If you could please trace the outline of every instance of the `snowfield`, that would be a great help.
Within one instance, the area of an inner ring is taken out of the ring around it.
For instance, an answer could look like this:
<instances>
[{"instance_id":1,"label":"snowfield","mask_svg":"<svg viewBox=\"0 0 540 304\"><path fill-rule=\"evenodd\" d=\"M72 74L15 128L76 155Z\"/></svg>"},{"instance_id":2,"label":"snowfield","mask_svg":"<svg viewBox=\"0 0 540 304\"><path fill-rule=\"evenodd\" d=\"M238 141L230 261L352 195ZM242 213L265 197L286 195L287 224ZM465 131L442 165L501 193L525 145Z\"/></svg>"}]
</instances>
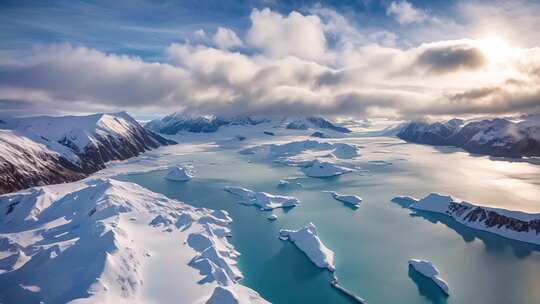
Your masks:
<instances>
[{"instance_id":1,"label":"snowfield","mask_svg":"<svg viewBox=\"0 0 540 304\"><path fill-rule=\"evenodd\" d=\"M287 239L291 240L299 249L305 253L308 257L317 267L326 268L331 272L335 271L334 258L334 253L324 245L318 236L315 224L311 223L303 228L296 230L280 229L280 238L284 240Z\"/></svg>"},{"instance_id":2,"label":"snowfield","mask_svg":"<svg viewBox=\"0 0 540 304\"><path fill-rule=\"evenodd\" d=\"M0 196L0 302L11 303L66 303L130 303L169 302L173 299L186 303L203 303L210 299L237 299L224 303L268 303L255 292L239 284L242 275L236 265L236 259L239 254L225 237L230 234L228 224L232 221L226 212L193 207L152 192L134 184L107 179L94 179L68 184L29 189L14 193ZM168 277L157 285L155 278Z\"/></svg>"}]
</instances>

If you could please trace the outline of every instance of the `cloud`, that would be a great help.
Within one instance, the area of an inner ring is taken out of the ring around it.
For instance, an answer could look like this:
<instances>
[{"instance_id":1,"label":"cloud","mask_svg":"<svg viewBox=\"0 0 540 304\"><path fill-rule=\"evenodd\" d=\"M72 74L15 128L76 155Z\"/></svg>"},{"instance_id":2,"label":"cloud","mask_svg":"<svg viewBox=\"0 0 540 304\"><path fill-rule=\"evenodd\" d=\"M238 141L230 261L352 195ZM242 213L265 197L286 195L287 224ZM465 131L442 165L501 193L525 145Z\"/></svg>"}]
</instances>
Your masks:
<instances>
[{"instance_id":1,"label":"cloud","mask_svg":"<svg viewBox=\"0 0 540 304\"><path fill-rule=\"evenodd\" d=\"M401 0L399 1L392 1L387 8L386 13L389 16L393 16L401 24L421 23L427 20L428 16L426 12L422 10L415 8L411 3L406 0Z\"/></svg>"},{"instance_id":2,"label":"cloud","mask_svg":"<svg viewBox=\"0 0 540 304\"><path fill-rule=\"evenodd\" d=\"M487 60L481 50L470 43L455 43L451 44L435 45L431 44L421 48L422 49L416 59L414 64L418 67L424 69L426 73L433 74L448 73L463 69L476 69L486 64Z\"/></svg>"},{"instance_id":3,"label":"cloud","mask_svg":"<svg viewBox=\"0 0 540 304\"><path fill-rule=\"evenodd\" d=\"M347 18L327 9L316 9L306 16L295 12L285 15L269 10L254 10L251 15L252 24L248 31L247 43L254 44L252 34L263 32L269 40L261 40L257 50L246 52L244 48L219 47L206 40L170 44L164 51L165 62L146 61L138 57L108 53L89 48L72 46L68 44L38 47L25 56L16 56L0 61L0 110L58 109L67 112L86 112L128 110L134 113L165 113L180 110L197 114L328 115L404 117L408 118L429 115L476 115L538 111L540 84L540 48L519 49L509 55L501 71L484 57L475 40L455 40L434 42L406 48L383 44L353 27ZM319 49L315 52L295 39L304 32L321 37L304 41L317 41ZM281 40L274 34L282 31L287 33ZM298 24L306 29L284 27ZM262 31L263 24L268 28L267 34ZM332 37L333 44L327 43L327 37Z\"/></svg>"},{"instance_id":4,"label":"cloud","mask_svg":"<svg viewBox=\"0 0 540 304\"><path fill-rule=\"evenodd\" d=\"M233 30L226 28L222 27L218 27L217 31L213 37L213 41L219 48L224 49L229 49L241 46L242 45L242 41L240 39Z\"/></svg>"},{"instance_id":5,"label":"cloud","mask_svg":"<svg viewBox=\"0 0 540 304\"><path fill-rule=\"evenodd\" d=\"M250 17L252 24L247 34L247 39L250 44L260 49L269 56L278 58L288 56L294 56L306 59L320 59L324 54L326 50L326 39L324 33L323 26L318 15L303 15L293 10L288 16L284 16L269 9L258 10L254 9Z\"/></svg>"}]
</instances>

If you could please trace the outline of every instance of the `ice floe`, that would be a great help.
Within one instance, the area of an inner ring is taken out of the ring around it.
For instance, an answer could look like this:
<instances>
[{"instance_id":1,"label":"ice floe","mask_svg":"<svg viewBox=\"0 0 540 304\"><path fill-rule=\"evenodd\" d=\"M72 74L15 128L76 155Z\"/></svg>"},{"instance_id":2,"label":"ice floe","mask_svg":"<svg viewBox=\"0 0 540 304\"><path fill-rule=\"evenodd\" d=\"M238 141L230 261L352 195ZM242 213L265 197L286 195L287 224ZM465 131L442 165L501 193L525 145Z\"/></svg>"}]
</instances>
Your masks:
<instances>
[{"instance_id":1,"label":"ice floe","mask_svg":"<svg viewBox=\"0 0 540 304\"><path fill-rule=\"evenodd\" d=\"M248 205L255 205L261 208L261 210L271 210L276 208L280 208L293 207L299 204L299 200L297 198L289 196L274 195L264 192L256 192L245 188L239 187L229 186L224 188L224 190L236 196L240 199L240 203Z\"/></svg>"},{"instance_id":2,"label":"ice floe","mask_svg":"<svg viewBox=\"0 0 540 304\"><path fill-rule=\"evenodd\" d=\"M449 288L447 283L439 276L439 272L437 268L429 261L416 259L412 259L407 263L415 270L426 277L430 279L447 295L449 294Z\"/></svg>"},{"instance_id":3,"label":"ice floe","mask_svg":"<svg viewBox=\"0 0 540 304\"><path fill-rule=\"evenodd\" d=\"M165 177L167 179L173 181L187 181L194 177L194 171L191 166L176 166L171 169L170 170Z\"/></svg>"},{"instance_id":4,"label":"ice floe","mask_svg":"<svg viewBox=\"0 0 540 304\"><path fill-rule=\"evenodd\" d=\"M274 214L272 214L268 216L267 219L271 221L274 221L278 219L278 217Z\"/></svg>"},{"instance_id":5,"label":"ice floe","mask_svg":"<svg viewBox=\"0 0 540 304\"><path fill-rule=\"evenodd\" d=\"M342 166L337 165L333 163L319 160L320 159L316 159L300 167L300 169L306 176L319 178L330 177L336 176L355 171L354 169L349 168Z\"/></svg>"},{"instance_id":6,"label":"ice floe","mask_svg":"<svg viewBox=\"0 0 540 304\"><path fill-rule=\"evenodd\" d=\"M296 230L280 229L280 239L289 239L302 251L306 254L311 261L318 267L322 268L326 268L330 271L335 271L334 260L334 253L324 245L318 236L315 225L312 222L303 228Z\"/></svg>"},{"instance_id":7,"label":"ice floe","mask_svg":"<svg viewBox=\"0 0 540 304\"><path fill-rule=\"evenodd\" d=\"M358 196L354 195L345 195L332 191L325 191L323 192L328 192L334 199L356 207L358 207L362 201L362 200L363 199Z\"/></svg>"}]
</instances>

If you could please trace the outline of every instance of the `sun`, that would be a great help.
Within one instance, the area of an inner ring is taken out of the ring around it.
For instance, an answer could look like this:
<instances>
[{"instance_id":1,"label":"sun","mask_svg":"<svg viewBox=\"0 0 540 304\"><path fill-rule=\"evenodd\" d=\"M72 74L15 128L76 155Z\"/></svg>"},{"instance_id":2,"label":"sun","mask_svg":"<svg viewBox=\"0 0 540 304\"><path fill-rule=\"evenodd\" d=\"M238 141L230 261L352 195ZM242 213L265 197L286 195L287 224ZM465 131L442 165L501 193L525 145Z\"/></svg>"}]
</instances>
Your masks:
<instances>
[{"instance_id":1,"label":"sun","mask_svg":"<svg viewBox=\"0 0 540 304\"><path fill-rule=\"evenodd\" d=\"M515 52L515 48L499 37L495 36L486 36L488 37L478 40L477 41L478 47L490 63L503 63L509 59L513 54Z\"/></svg>"}]
</instances>

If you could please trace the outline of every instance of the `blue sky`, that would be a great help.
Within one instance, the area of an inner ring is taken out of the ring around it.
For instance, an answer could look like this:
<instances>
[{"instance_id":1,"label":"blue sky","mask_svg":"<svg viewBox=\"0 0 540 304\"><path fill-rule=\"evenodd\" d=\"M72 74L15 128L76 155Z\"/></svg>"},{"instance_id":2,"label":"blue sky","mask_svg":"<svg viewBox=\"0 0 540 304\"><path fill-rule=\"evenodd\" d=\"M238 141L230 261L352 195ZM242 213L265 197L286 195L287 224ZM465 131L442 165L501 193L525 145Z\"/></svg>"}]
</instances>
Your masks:
<instances>
[{"instance_id":1,"label":"blue sky","mask_svg":"<svg viewBox=\"0 0 540 304\"><path fill-rule=\"evenodd\" d=\"M74 45L82 45L108 52L124 53L149 58L159 57L167 45L188 39L191 33L199 29L212 32L216 27L225 25L240 33L244 32L250 24L250 13L254 8L261 9L266 7L286 15L294 10L305 13L314 6L329 7L346 16L359 27L376 27L393 29L400 26L392 17L386 15L386 2L372 1L202 1L147 1L135 0L133 1L2 1L0 23L2 44L1 49L21 51L35 44L43 44L69 42ZM445 1L423 1L416 4L438 14L452 9L452 5Z\"/></svg>"},{"instance_id":2,"label":"blue sky","mask_svg":"<svg viewBox=\"0 0 540 304\"><path fill-rule=\"evenodd\" d=\"M0 108L6 113L70 113L123 110L152 115L177 110L197 113L226 114L241 112L278 114L292 108L299 114L310 112L332 115L350 113L359 116L491 115L539 110L535 104L539 95L534 89L522 90L524 83L536 83L536 71L540 4L534 1L416 1L412 0L302 1L158 1L136 0L132 1L0 1ZM268 77L268 71L273 71L278 80ZM530 62L518 62L525 54ZM154 85L147 84L150 77Z\"/></svg>"}]
</instances>

